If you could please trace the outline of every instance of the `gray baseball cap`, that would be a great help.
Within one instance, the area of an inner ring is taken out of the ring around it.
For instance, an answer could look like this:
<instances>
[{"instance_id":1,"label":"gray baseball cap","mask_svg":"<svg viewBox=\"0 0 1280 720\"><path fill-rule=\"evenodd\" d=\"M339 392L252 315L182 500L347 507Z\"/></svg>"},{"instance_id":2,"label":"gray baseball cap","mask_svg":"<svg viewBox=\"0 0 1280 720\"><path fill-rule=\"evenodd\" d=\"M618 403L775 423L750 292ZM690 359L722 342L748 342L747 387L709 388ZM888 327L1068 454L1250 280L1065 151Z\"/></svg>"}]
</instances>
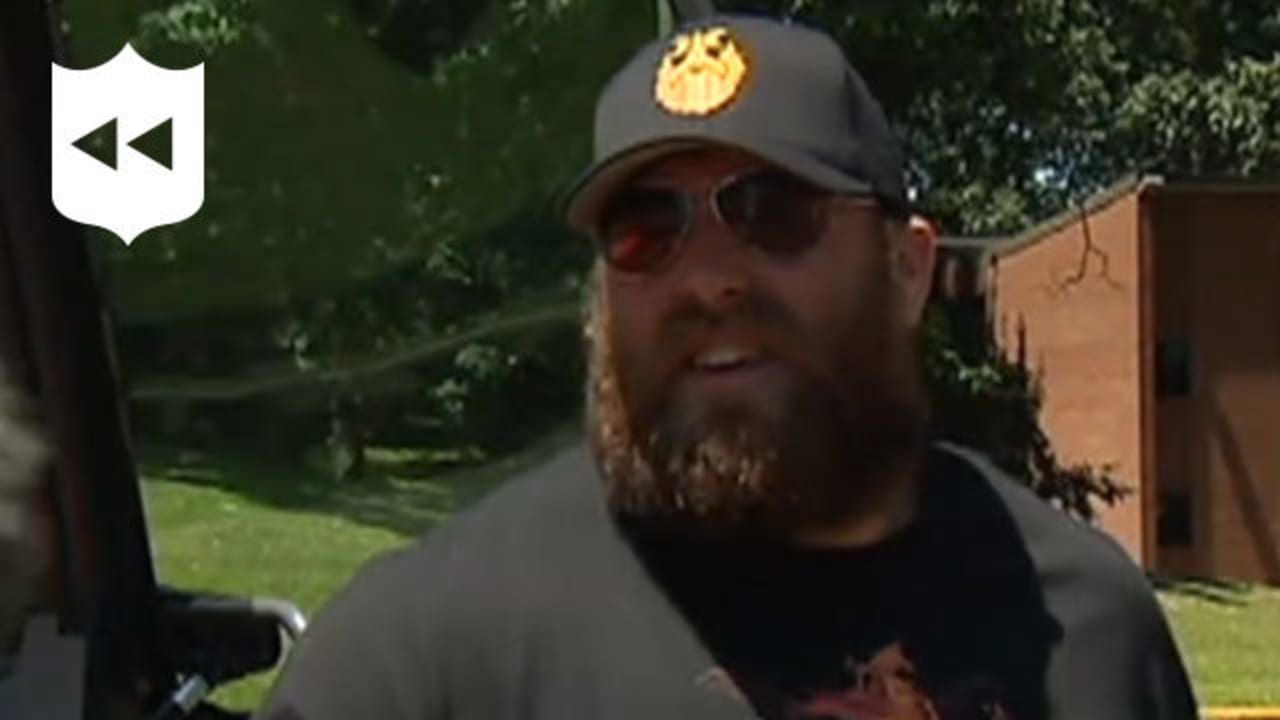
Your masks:
<instances>
[{"instance_id":1,"label":"gray baseball cap","mask_svg":"<svg viewBox=\"0 0 1280 720\"><path fill-rule=\"evenodd\" d=\"M754 16L717 14L677 26L670 36L647 44L609 81L597 103L594 127L594 162L563 194L560 207L570 227L589 232L603 204L635 172L663 155L686 148L720 146L741 150L832 192L875 195L889 212L902 217L909 213L903 152L879 104L832 37L820 31L783 20Z\"/></svg>"}]
</instances>

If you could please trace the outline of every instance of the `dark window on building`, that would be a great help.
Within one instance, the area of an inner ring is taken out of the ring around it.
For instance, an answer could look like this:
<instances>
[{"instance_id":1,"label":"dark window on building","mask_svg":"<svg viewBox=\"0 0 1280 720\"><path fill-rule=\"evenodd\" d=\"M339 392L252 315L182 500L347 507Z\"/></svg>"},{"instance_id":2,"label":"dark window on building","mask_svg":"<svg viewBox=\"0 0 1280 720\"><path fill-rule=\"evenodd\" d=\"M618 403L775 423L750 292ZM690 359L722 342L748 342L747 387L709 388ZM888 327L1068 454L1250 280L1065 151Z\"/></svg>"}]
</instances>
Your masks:
<instances>
[{"instance_id":1,"label":"dark window on building","mask_svg":"<svg viewBox=\"0 0 1280 720\"><path fill-rule=\"evenodd\" d=\"M1183 548L1193 546L1193 521L1191 497L1189 491L1176 490L1161 493L1157 521L1157 542L1160 547Z\"/></svg>"},{"instance_id":2,"label":"dark window on building","mask_svg":"<svg viewBox=\"0 0 1280 720\"><path fill-rule=\"evenodd\" d=\"M1162 340L1157 343L1156 354L1156 372L1157 394L1164 397L1183 397L1189 395L1191 390L1191 353L1189 342L1178 340Z\"/></svg>"}]
</instances>

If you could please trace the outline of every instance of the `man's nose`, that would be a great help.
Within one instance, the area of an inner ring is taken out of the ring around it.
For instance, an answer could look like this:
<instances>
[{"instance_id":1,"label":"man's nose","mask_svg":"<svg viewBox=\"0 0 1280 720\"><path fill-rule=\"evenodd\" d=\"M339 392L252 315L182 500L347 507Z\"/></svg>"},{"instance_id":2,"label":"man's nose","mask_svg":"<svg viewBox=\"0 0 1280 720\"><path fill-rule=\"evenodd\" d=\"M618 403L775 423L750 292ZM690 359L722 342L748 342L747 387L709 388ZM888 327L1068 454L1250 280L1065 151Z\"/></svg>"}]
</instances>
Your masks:
<instances>
[{"instance_id":1,"label":"man's nose","mask_svg":"<svg viewBox=\"0 0 1280 720\"><path fill-rule=\"evenodd\" d=\"M679 264L677 282L681 290L693 296L708 308L726 309L742 301L748 292L753 281L751 252L749 248L706 207L695 219L687 239L688 245Z\"/></svg>"}]
</instances>

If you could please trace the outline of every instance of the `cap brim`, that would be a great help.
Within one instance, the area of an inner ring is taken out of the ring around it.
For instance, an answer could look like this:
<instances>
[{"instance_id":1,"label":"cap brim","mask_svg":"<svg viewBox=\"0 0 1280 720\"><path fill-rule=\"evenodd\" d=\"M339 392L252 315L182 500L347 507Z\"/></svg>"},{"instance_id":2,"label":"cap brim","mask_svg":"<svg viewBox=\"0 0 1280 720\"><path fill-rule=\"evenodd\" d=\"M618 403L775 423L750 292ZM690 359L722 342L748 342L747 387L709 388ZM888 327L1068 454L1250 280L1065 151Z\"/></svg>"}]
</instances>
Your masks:
<instances>
[{"instance_id":1,"label":"cap brim","mask_svg":"<svg viewBox=\"0 0 1280 720\"><path fill-rule=\"evenodd\" d=\"M818 186L836 193L873 193L872 187L868 182L855 178L807 153L757 142L742 143L696 136L666 138L634 146L597 162L579 177L567 190L561 203L563 217L571 228L586 233L590 231L602 206L610 196L638 171L664 156L684 150L713 147L742 151Z\"/></svg>"}]
</instances>

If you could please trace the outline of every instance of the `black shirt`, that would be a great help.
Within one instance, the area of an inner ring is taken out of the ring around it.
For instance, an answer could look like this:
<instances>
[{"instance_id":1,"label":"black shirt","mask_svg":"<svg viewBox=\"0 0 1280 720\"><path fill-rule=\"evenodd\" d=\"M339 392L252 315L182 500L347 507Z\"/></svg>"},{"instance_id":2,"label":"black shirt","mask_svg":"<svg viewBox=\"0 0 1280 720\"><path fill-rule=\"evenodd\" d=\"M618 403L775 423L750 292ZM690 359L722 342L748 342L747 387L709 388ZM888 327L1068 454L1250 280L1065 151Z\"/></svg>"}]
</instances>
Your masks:
<instances>
[{"instance_id":1,"label":"black shirt","mask_svg":"<svg viewBox=\"0 0 1280 720\"><path fill-rule=\"evenodd\" d=\"M322 613L297 648L262 717L271 720L537 718L857 719L1052 718L1195 718L1195 702L1168 628L1144 576L1109 538L1047 506L975 454L941 446L933 452L916 519L906 529L872 548L818 551L724 543L684 543L622 528L606 512L601 482L585 448L578 447L490 496L416 545L372 562Z\"/></svg>"}]
</instances>

